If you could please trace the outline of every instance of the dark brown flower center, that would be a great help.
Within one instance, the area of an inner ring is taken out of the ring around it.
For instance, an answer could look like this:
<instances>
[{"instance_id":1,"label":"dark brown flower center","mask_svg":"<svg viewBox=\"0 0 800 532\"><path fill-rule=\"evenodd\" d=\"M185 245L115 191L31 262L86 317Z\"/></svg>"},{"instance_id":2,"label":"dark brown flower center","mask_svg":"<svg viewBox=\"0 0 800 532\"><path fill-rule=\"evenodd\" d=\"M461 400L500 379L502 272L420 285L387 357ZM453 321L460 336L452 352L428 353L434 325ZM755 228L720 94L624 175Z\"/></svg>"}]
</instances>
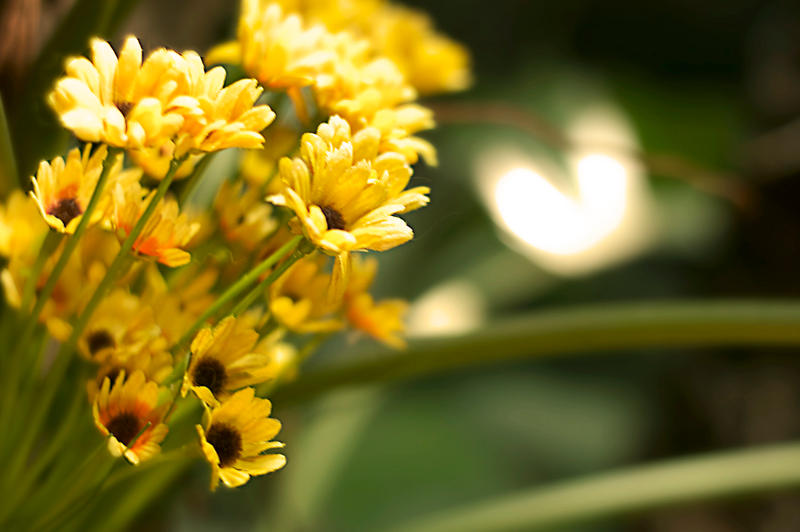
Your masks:
<instances>
[{"instance_id":1,"label":"dark brown flower center","mask_svg":"<svg viewBox=\"0 0 800 532\"><path fill-rule=\"evenodd\" d=\"M206 434L206 439L214 448L219 458L219 467L226 467L234 463L240 456L242 449L242 441L241 436L237 430L227 424L219 423L214 423L209 428Z\"/></svg>"},{"instance_id":2,"label":"dark brown flower center","mask_svg":"<svg viewBox=\"0 0 800 532\"><path fill-rule=\"evenodd\" d=\"M114 417L106 426L107 429L118 441L127 446L140 431L142 427L140 421L134 414L127 412L123 412Z\"/></svg>"},{"instance_id":3,"label":"dark brown flower center","mask_svg":"<svg viewBox=\"0 0 800 532\"><path fill-rule=\"evenodd\" d=\"M123 102L117 103L117 107L123 116L123 117L127 117L128 114L134 105L130 102L126 101Z\"/></svg>"},{"instance_id":4,"label":"dark brown flower center","mask_svg":"<svg viewBox=\"0 0 800 532\"><path fill-rule=\"evenodd\" d=\"M91 355L95 355L103 349L111 347L111 348L115 347L115 341L108 331L102 329L90 333L87 339L88 348Z\"/></svg>"},{"instance_id":5,"label":"dark brown flower center","mask_svg":"<svg viewBox=\"0 0 800 532\"><path fill-rule=\"evenodd\" d=\"M75 198L64 198L60 200L48 210L48 214L52 215L61 220L65 227L70 221L81 214L83 213Z\"/></svg>"},{"instance_id":6,"label":"dark brown flower center","mask_svg":"<svg viewBox=\"0 0 800 532\"><path fill-rule=\"evenodd\" d=\"M227 380L227 374L225 368L221 362L214 358L209 357L205 357L199 360L192 373L192 377L194 385L207 387L215 396L222 390Z\"/></svg>"},{"instance_id":7,"label":"dark brown flower center","mask_svg":"<svg viewBox=\"0 0 800 532\"><path fill-rule=\"evenodd\" d=\"M335 229L340 230L345 230L345 221L342 215L338 211L331 207L327 206L321 206L320 208L325 217L327 225L329 230Z\"/></svg>"}]
</instances>

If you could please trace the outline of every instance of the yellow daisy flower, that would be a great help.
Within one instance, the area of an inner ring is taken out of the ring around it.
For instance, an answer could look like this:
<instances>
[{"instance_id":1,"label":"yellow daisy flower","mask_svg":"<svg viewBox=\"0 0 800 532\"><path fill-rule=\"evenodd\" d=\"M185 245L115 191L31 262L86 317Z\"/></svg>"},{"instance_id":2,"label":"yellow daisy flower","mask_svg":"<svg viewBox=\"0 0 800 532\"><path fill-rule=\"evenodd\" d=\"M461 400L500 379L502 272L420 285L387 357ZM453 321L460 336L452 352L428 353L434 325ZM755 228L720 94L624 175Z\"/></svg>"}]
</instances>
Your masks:
<instances>
[{"instance_id":1,"label":"yellow daisy flower","mask_svg":"<svg viewBox=\"0 0 800 532\"><path fill-rule=\"evenodd\" d=\"M170 140L156 147L147 147L128 150L131 160L149 176L157 179L161 179L165 177L175 156L175 142ZM204 154L190 154L178 167L175 173L174 179L179 180L188 176L192 173L196 165L202 158Z\"/></svg>"},{"instance_id":2,"label":"yellow daisy flower","mask_svg":"<svg viewBox=\"0 0 800 532\"><path fill-rule=\"evenodd\" d=\"M420 105L414 104L406 104L390 109L383 109L378 111L370 121L369 126L377 129L380 133L379 153L394 152L402 154L409 164L415 164L420 156L424 159L426 163L433 166L437 165L437 154L434 146L426 140L413 135L418 132L433 128L435 124L432 111Z\"/></svg>"},{"instance_id":3,"label":"yellow daisy flower","mask_svg":"<svg viewBox=\"0 0 800 532\"><path fill-rule=\"evenodd\" d=\"M190 347L191 362L184 377L182 396L191 390L206 404L215 405L232 391L243 387L260 383L274 377L273 368L269 366L270 358L268 354L255 352L254 348L258 339L258 334L250 327L251 321L247 318L236 318L231 316L224 319L214 328L203 328L195 337Z\"/></svg>"},{"instance_id":4,"label":"yellow daisy flower","mask_svg":"<svg viewBox=\"0 0 800 532\"><path fill-rule=\"evenodd\" d=\"M240 246L246 250L251 251L262 244L262 242L278 228L278 221L272 216L273 208L262 200L263 195L258 188L246 187L242 182L224 181L218 191L214 205L218 218L220 229L226 241Z\"/></svg>"},{"instance_id":5,"label":"yellow daisy flower","mask_svg":"<svg viewBox=\"0 0 800 532\"><path fill-rule=\"evenodd\" d=\"M283 127L277 123L270 126L268 131L269 141L262 150L249 150L243 153L240 164L240 174L250 187L258 188L268 187L266 192L278 192L273 189L279 180L273 178L277 173L279 160L286 154L292 152L299 139L298 134L293 128Z\"/></svg>"},{"instance_id":6,"label":"yellow daisy flower","mask_svg":"<svg viewBox=\"0 0 800 532\"><path fill-rule=\"evenodd\" d=\"M180 214L177 202L171 198L166 198L157 205L134 244L132 249L141 255L153 257L159 262L171 267L181 266L189 262L191 258L189 253L181 248L187 245L200 228L200 224L190 222L185 212ZM148 192L140 186L116 186L113 192L113 211L111 224L126 237L130 233L151 199L155 192Z\"/></svg>"},{"instance_id":7,"label":"yellow daisy flower","mask_svg":"<svg viewBox=\"0 0 800 532\"><path fill-rule=\"evenodd\" d=\"M339 308L328 299L328 288L331 282L331 275L323 270L325 259L320 255L309 255L294 264L270 286L269 310L280 325L294 332L305 333L331 332L341 329L344 325L342 321L331 316Z\"/></svg>"},{"instance_id":8,"label":"yellow daisy flower","mask_svg":"<svg viewBox=\"0 0 800 532\"><path fill-rule=\"evenodd\" d=\"M203 453L212 467L211 489L215 490L221 480L227 487L237 487L246 483L251 476L263 475L278 470L286 464L285 455L265 452L272 449L284 447L283 443L271 440L280 431L281 425L279 421L269 417L271 410L271 404L268 400L255 397L253 388L246 388L237 392L221 405L212 409L208 415L205 429L199 425L196 425Z\"/></svg>"},{"instance_id":9,"label":"yellow daisy flower","mask_svg":"<svg viewBox=\"0 0 800 532\"><path fill-rule=\"evenodd\" d=\"M137 465L142 461L149 459L160 451L160 443L167 434L168 428L162 421L164 408L157 407L159 389L157 383L147 380L141 371L136 371L127 378L121 371L112 388L110 379L106 377L93 402L93 413L95 424L102 434L108 437L108 450L115 457L124 456L130 463Z\"/></svg>"},{"instance_id":10,"label":"yellow daisy flower","mask_svg":"<svg viewBox=\"0 0 800 532\"><path fill-rule=\"evenodd\" d=\"M179 157L191 152L220 150L230 147L252 148L262 146L263 138L259 133L275 118L272 110L266 105L253 106L262 90L253 79L240 80L224 89L225 69L218 67L207 71L199 55L191 50L182 54L159 48L142 62L142 49L135 37L128 37L118 59L107 42L97 39L91 41L93 56L91 62L85 58L71 58L66 65L67 76L58 81L48 100L59 116L63 125L81 139L135 150L157 147L174 140L174 156ZM156 176L162 172L156 164L150 169Z\"/></svg>"},{"instance_id":11,"label":"yellow daisy flower","mask_svg":"<svg viewBox=\"0 0 800 532\"><path fill-rule=\"evenodd\" d=\"M93 193L102 170L107 153L107 146L101 146L91 155L91 145L87 144L82 153L77 147L68 153L66 161L59 156L51 162L41 161L36 176L31 178L33 186L31 196L35 201L46 223L59 232L72 234L79 223ZM111 171L110 180L114 180L121 167L122 158L118 157ZM98 221L104 215L102 205L93 212L92 222Z\"/></svg>"},{"instance_id":12,"label":"yellow daisy flower","mask_svg":"<svg viewBox=\"0 0 800 532\"><path fill-rule=\"evenodd\" d=\"M394 216L423 206L428 202L428 187L420 187L404 190L413 172L402 155L394 153L377 154L381 135L375 128L365 128L351 136L349 124L335 115L326 123L320 125L316 134L310 133L303 135L300 157L282 159L280 163L280 176L284 185L282 192L267 198L273 204L290 207L298 217L293 222L293 227L326 253L338 256L333 283L338 286L346 279L350 252L361 250L387 250L410 240L414 233L402 219Z\"/></svg>"},{"instance_id":13,"label":"yellow daisy flower","mask_svg":"<svg viewBox=\"0 0 800 532\"><path fill-rule=\"evenodd\" d=\"M408 303L401 299L392 299L375 302L372 296L368 291L374 280L377 270L378 262L373 258L361 260L357 258L352 264L352 270L344 298L344 310L347 318L352 327L392 347L400 349L405 347L406 343L403 336L405 329L404 317L408 309Z\"/></svg>"},{"instance_id":14,"label":"yellow daisy flower","mask_svg":"<svg viewBox=\"0 0 800 532\"><path fill-rule=\"evenodd\" d=\"M109 44L101 39L93 38L90 42L92 61L82 57L70 57L65 64L66 76L58 80L53 91L48 96L48 102L58 115L64 127L72 131L79 139L89 142L102 142L116 147L135 148L158 145L171 138L181 129L185 115L196 111L196 101L179 91L179 82L186 76L185 63L176 52L160 49L154 52L142 62L142 50L137 38L127 37L118 58Z\"/></svg>"}]
</instances>

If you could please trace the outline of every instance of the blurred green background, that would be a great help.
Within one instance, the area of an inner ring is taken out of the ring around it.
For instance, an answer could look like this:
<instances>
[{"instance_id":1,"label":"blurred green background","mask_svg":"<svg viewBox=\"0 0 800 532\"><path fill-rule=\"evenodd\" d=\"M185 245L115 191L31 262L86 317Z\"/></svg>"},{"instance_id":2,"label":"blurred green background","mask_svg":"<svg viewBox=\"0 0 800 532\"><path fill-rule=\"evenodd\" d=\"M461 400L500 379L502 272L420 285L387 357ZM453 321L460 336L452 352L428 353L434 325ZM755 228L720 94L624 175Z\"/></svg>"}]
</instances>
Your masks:
<instances>
[{"instance_id":1,"label":"blurred green background","mask_svg":"<svg viewBox=\"0 0 800 532\"><path fill-rule=\"evenodd\" d=\"M439 28L468 47L474 56L475 87L466 92L425 102L441 112L439 129L425 135L439 148L439 167L417 166L415 183L432 186L432 205L407 217L417 234L412 243L382 255L379 295L407 297L414 302L412 332L431 320L429 312L455 312L454 322L465 330L516 313L582 303L700 297L749 296L785 297L800 294L800 208L800 124L800 6L790 1L604 1L444 0L407 3L428 10ZM207 491L207 467L202 463L175 482L182 490L157 502L157 510L140 516L136 529L192 531L241 530L304 531L380 530L423 514L563 479L658 459L800 437L800 365L793 350L724 350L624 352L599 357L591 354L471 369L378 389L346 390L307 404L274 404L275 416L283 421L288 467L236 490ZM591 105L609 106L628 127L640 162L642 153L681 164L651 164L641 175L643 218L628 229L644 236L635 249L578 273L566 273L543 262L498 226L484 185L495 167L529 157L561 169L560 178L547 176L564 190L575 190L566 153L534 127L543 121L564 132ZM782 494L665 510L567 530L594 531L800 531L800 494ZM142 0L118 33L133 32L147 45L202 49L231 33L235 23L235 1ZM327 348L320 358L344 357L377 347L345 337ZM54 16L65 2L43 3L43 16ZM450 298L457 308L435 306Z\"/></svg>"}]
</instances>

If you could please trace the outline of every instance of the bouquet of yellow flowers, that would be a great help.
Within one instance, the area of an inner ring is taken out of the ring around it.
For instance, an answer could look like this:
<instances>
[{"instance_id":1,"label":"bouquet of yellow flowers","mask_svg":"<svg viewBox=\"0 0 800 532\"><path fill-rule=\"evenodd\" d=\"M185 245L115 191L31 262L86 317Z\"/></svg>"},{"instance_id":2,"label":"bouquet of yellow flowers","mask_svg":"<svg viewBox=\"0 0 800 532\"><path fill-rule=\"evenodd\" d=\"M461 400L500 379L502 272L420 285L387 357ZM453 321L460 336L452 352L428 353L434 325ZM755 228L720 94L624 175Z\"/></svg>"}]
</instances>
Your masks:
<instances>
[{"instance_id":1,"label":"bouquet of yellow flowers","mask_svg":"<svg viewBox=\"0 0 800 532\"><path fill-rule=\"evenodd\" d=\"M279 421L271 417L270 392L296 376L301 363L332 335L350 328L394 347L404 347L404 300L375 300L370 293L378 262L362 252L385 251L410 241L415 234L400 216L428 204L428 186L409 186L419 157L435 165L436 149L417 134L434 126L433 112L416 102L418 95L463 89L469 82L468 56L461 46L434 31L427 16L387 2L309 2L242 0L236 40L216 46L204 58L195 51L176 52L162 47L146 54L136 37L127 37L116 52L104 39L92 37L87 55L68 56L58 79L50 80L45 101L72 139L72 148L39 163L29 182L8 193L0 208L0 254L2 258L2 385L0 459L3 471L0 529L79 530L85 511L103 492L133 481L142 470L178 471L197 459L209 462L212 491L221 483L232 488L286 466ZM239 148L237 170L221 175L211 158L229 148ZM175 475L169 474L150 489L165 489Z\"/></svg>"}]
</instances>

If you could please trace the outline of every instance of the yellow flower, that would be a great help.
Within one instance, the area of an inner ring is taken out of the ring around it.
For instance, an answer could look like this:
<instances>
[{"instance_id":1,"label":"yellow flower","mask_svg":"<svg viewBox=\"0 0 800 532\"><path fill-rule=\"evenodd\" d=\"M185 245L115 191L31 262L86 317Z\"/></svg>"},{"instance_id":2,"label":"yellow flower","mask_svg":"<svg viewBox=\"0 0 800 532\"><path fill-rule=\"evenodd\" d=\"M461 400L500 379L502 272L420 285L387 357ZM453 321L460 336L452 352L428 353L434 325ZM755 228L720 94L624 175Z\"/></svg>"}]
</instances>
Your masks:
<instances>
[{"instance_id":1,"label":"yellow flower","mask_svg":"<svg viewBox=\"0 0 800 532\"><path fill-rule=\"evenodd\" d=\"M90 402L94 400L104 380L108 378L110 382L110 386L113 387L120 375L131 375L139 370L144 374L146 379L160 384L172 373L173 365L173 359L169 352L156 347L158 341L140 350L134 350L124 347L111 350L105 350L96 360L100 365L95 379L91 380L87 383L87 392Z\"/></svg>"},{"instance_id":2,"label":"yellow flower","mask_svg":"<svg viewBox=\"0 0 800 532\"><path fill-rule=\"evenodd\" d=\"M295 130L288 127L282 127L281 124L275 123L268 130L269 142L260 150L249 150L243 153L240 164L240 173L249 186L255 188L267 186L269 191L277 192L272 189L279 180L271 178L277 175L278 163L281 157L293 150L299 139Z\"/></svg>"},{"instance_id":3,"label":"yellow flower","mask_svg":"<svg viewBox=\"0 0 800 532\"><path fill-rule=\"evenodd\" d=\"M174 157L197 151L214 151L230 147L252 148L261 146L263 139L259 132L275 118L269 106L254 104L261 91L254 80L242 79L223 89L226 71L220 67L206 71L200 56L191 50L181 54L161 48L149 55L143 62L141 46L135 37L129 37L124 44L118 59L107 42L97 39L91 41L92 61L82 57L69 59L66 64L66 77L60 79L47 99L58 114L63 125L81 139L136 150L161 146L174 140ZM160 172L155 164L151 170L157 176Z\"/></svg>"},{"instance_id":4,"label":"yellow flower","mask_svg":"<svg viewBox=\"0 0 800 532\"><path fill-rule=\"evenodd\" d=\"M357 259L352 262L352 272L345 293L344 302L345 314L351 326L394 348L404 348L406 343L403 337L405 326L403 319L408 309L408 303L401 299L395 299L383 300L376 303L368 291L374 280L377 270L377 260L373 258L363 260Z\"/></svg>"},{"instance_id":5,"label":"yellow flower","mask_svg":"<svg viewBox=\"0 0 800 532\"><path fill-rule=\"evenodd\" d=\"M114 457L124 456L130 463L137 465L142 461L149 459L160 451L159 445L166 435L168 428L162 423L163 409L157 406L159 388L155 382L147 381L140 370L126 378L124 372L120 373L112 388L109 377L105 379L93 403L93 413L95 424L102 434L108 437L108 450Z\"/></svg>"},{"instance_id":6,"label":"yellow flower","mask_svg":"<svg viewBox=\"0 0 800 532\"><path fill-rule=\"evenodd\" d=\"M190 261L190 254L181 248L187 245L200 228L199 224L190 222L185 212L180 214L177 202L171 198L166 198L156 206L154 212L135 241L132 249L141 255L153 257L159 262L171 267L182 266ZM111 224L126 237L130 233L156 191L149 192L138 186L117 186L113 192L113 212Z\"/></svg>"},{"instance_id":7,"label":"yellow flower","mask_svg":"<svg viewBox=\"0 0 800 532\"><path fill-rule=\"evenodd\" d=\"M224 181L218 191L214 205L218 217L220 229L226 241L242 246L245 250L252 251L278 228L278 220L272 217L272 207L262 202L262 194L258 188L249 187L245 188L242 182Z\"/></svg>"},{"instance_id":8,"label":"yellow flower","mask_svg":"<svg viewBox=\"0 0 800 532\"><path fill-rule=\"evenodd\" d=\"M135 148L158 145L174 136L181 128L185 115L196 111L196 101L179 91L182 79L186 76L185 63L179 54L163 49L156 50L142 63L142 50L137 38L127 37L118 59L108 42L95 38L91 39L92 61L82 57L70 57L65 64L66 76L58 80L54 89L48 96L48 102L58 115L63 125L80 139L89 142L103 142L116 147Z\"/></svg>"},{"instance_id":9,"label":"yellow flower","mask_svg":"<svg viewBox=\"0 0 800 532\"><path fill-rule=\"evenodd\" d=\"M12 261L20 259L30 267L35 260L38 248L49 227L43 222L36 202L19 189L14 189L10 194L4 205L0 204L0 255Z\"/></svg>"},{"instance_id":10,"label":"yellow flower","mask_svg":"<svg viewBox=\"0 0 800 532\"><path fill-rule=\"evenodd\" d=\"M108 351L139 352L148 347L166 347L160 328L155 323L152 309L137 296L122 288L117 288L111 292L101 301L78 341L79 352L88 358L101 362Z\"/></svg>"},{"instance_id":11,"label":"yellow flower","mask_svg":"<svg viewBox=\"0 0 800 532\"><path fill-rule=\"evenodd\" d=\"M182 392L183 396L191 389L205 404L216 405L219 399L227 397L231 391L247 386L257 384L274 377L273 368L269 366L270 358L267 354L254 352L254 347L258 339L258 334L250 327L249 318L236 318L231 316L224 319L215 328L204 328L196 335L191 345L191 362L184 377Z\"/></svg>"},{"instance_id":12,"label":"yellow flower","mask_svg":"<svg viewBox=\"0 0 800 532\"><path fill-rule=\"evenodd\" d=\"M220 406L214 408L209 412L205 429L199 425L196 425L203 453L212 467L211 489L216 490L220 480L228 487L236 487L245 484L251 476L262 475L278 470L286 464L286 457L280 454L265 452L271 449L284 447L283 443L270 440L280 431L281 425L279 421L270 417L271 405L268 400L255 397L253 388L246 388L236 393Z\"/></svg>"},{"instance_id":13,"label":"yellow flower","mask_svg":"<svg viewBox=\"0 0 800 532\"><path fill-rule=\"evenodd\" d=\"M368 125L379 130L381 139L378 152L396 152L402 154L408 164L415 164L420 156L424 159L426 163L433 166L437 165L437 155L434 146L427 141L414 135L417 132L433 128L435 124L432 111L420 105L414 104L406 104L390 109L382 109L375 114Z\"/></svg>"},{"instance_id":14,"label":"yellow flower","mask_svg":"<svg viewBox=\"0 0 800 532\"><path fill-rule=\"evenodd\" d=\"M278 4L263 0L243 0L237 33L238 41L224 44L210 51L208 55L208 62L224 62L241 64L246 72L265 86L274 89L298 88L312 84L318 73L328 68L337 58L326 42L329 35L322 25L306 28L298 15L286 15Z\"/></svg>"},{"instance_id":15,"label":"yellow flower","mask_svg":"<svg viewBox=\"0 0 800 532\"><path fill-rule=\"evenodd\" d=\"M330 332L343 328L343 322L331 316L339 308L328 300L328 288L331 282L331 275L323 271L324 257L319 255L311 255L300 260L270 286L269 308L272 315L282 326L294 332L303 333Z\"/></svg>"},{"instance_id":16,"label":"yellow flower","mask_svg":"<svg viewBox=\"0 0 800 532\"><path fill-rule=\"evenodd\" d=\"M310 21L323 23L331 31L347 30L361 37L367 38L376 50L396 63L409 81L416 89L425 94L465 89L470 83L469 55L464 47L436 31L427 14L380 0L279 0L285 10L297 12Z\"/></svg>"},{"instance_id":17,"label":"yellow flower","mask_svg":"<svg viewBox=\"0 0 800 532\"><path fill-rule=\"evenodd\" d=\"M471 84L469 53L462 45L435 31L428 16L421 12L395 5L387 4L367 25L368 35L376 49L396 63L410 83L423 94L429 94L446 91L456 91L466 89Z\"/></svg>"},{"instance_id":18,"label":"yellow flower","mask_svg":"<svg viewBox=\"0 0 800 532\"><path fill-rule=\"evenodd\" d=\"M348 271L349 252L361 250L388 250L413 238L413 231L401 218L394 216L420 207L428 203L428 187L420 187L404 190L413 172L402 155L395 153L377 154L381 135L375 128L365 128L351 136L348 123L336 115L326 123L320 125L316 134L308 133L304 135L301 144L301 156L293 159L285 158L280 161L280 174L284 187L281 193L268 197L272 203L289 207L297 214L293 227L326 253L337 256L337 265L334 271L334 292L339 293Z\"/></svg>"},{"instance_id":19,"label":"yellow flower","mask_svg":"<svg viewBox=\"0 0 800 532\"><path fill-rule=\"evenodd\" d=\"M356 41L346 33L337 34L334 45L338 51L333 70L330 74L318 76L314 88L314 93L318 106L329 115L339 115L344 118L356 129L367 125L379 110L392 108L413 101L417 95L416 90L408 84L403 74L391 60L382 56L375 56L372 49L363 41Z\"/></svg>"},{"instance_id":20,"label":"yellow flower","mask_svg":"<svg viewBox=\"0 0 800 532\"><path fill-rule=\"evenodd\" d=\"M45 161L40 162L36 176L31 178L33 186L31 197L35 200L46 223L59 232L72 234L79 223L93 193L102 170L107 153L107 146L101 146L90 156L91 145L87 144L82 152L77 148L70 151L65 162L60 156L49 163ZM113 182L121 167L122 160L120 156L114 163L109 180ZM102 204L94 211L91 222L95 223L103 217L103 208ZM104 199L109 196L104 193Z\"/></svg>"}]
</instances>

